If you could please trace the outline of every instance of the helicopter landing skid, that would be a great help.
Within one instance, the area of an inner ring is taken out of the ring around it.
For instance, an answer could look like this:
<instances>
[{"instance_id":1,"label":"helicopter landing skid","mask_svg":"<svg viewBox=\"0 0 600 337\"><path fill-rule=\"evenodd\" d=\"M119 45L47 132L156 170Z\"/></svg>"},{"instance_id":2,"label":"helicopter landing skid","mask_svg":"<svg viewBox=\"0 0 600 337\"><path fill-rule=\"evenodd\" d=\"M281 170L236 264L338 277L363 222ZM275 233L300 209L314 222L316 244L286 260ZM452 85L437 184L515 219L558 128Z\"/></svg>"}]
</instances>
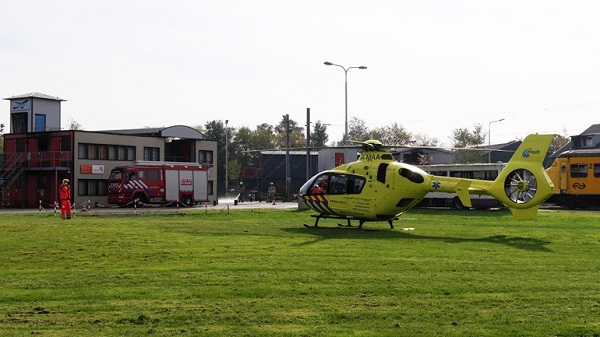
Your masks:
<instances>
[{"instance_id":1,"label":"helicopter landing skid","mask_svg":"<svg viewBox=\"0 0 600 337\"><path fill-rule=\"evenodd\" d=\"M330 218L339 219L343 219L347 220L347 227L352 227L351 220L351 218L347 217L338 216L334 215L324 214L314 215L314 214L310 216L316 218L315 221L314 225L312 226L305 224L303 225L308 228L317 227L320 219ZM344 226L340 223L338 223L338 226Z\"/></svg>"},{"instance_id":2,"label":"helicopter landing skid","mask_svg":"<svg viewBox=\"0 0 600 337\"><path fill-rule=\"evenodd\" d=\"M339 219L343 219L347 220L347 225L344 227L353 227L351 223L351 219L350 217L338 216L334 215L324 214L314 215L314 214L310 216L316 218L313 226L312 226L305 224L303 225L308 228L318 227L319 220L322 219L330 218ZM397 216L396 218L392 218L387 221L390 226L390 229L394 229L393 222L393 220L398 220ZM366 220L358 219L359 220L359 224L358 229L362 229L363 224L367 221ZM345 226L338 222L338 226L343 227Z\"/></svg>"}]
</instances>

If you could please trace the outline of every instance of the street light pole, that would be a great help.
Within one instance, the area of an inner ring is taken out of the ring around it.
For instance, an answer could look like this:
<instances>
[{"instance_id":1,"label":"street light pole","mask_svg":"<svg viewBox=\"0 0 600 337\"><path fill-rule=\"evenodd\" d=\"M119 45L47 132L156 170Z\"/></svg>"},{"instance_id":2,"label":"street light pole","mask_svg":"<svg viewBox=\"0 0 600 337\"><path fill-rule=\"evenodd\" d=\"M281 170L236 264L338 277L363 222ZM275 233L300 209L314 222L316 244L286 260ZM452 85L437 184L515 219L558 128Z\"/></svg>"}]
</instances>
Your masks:
<instances>
[{"instance_id":1,"label":"street light pole","mask_svg":"<svg viewBox=\"0 0 600 337\"><path fill-rule=\"evenodd\" d=\"M352 69L367 69L367 67L365 66L357 66L349 67L347 68L341 65L332 63L330 62L324 62L325 65L330 66L336 66L341 68L344 70L345 78L345 130L343 138L344 141L346 141L348 137L348 84L347 75L349 70Z\"/></svg>"},{"instance_id":2,"label":"street light pole","mask_svg":"<svg viewBox=\"0 0 600 337\"><path fill-rule=\"evenodd\" d=\"M228 189L228 120L225 120L225 198L227 197Z\"/></svg>"},{"instance_id":3,"label":"street light pole","mask_svg":"<svg viewBox=\"0 0 600 337\"><path fill-rule=\"evenodd\" d=\"M488 127L488 146L491 146L491 124L493 123L500 122L505 120L503 117L502 119L496 120L489 122ZM490 150L488 154L488 162L491 163L491 154L492 152L490 147Z\"/></svg>"}]
</instances>

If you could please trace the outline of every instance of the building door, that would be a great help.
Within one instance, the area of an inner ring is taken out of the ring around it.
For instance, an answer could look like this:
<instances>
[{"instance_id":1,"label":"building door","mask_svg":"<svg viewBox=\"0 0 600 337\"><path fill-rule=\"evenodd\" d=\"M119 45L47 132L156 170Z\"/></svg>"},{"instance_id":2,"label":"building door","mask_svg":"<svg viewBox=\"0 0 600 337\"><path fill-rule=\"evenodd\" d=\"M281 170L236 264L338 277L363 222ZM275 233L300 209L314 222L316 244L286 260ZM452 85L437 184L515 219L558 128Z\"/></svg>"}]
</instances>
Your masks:
<instances>
[{"instance_id":1,"label":"building door","mask_svg":"<svg viewBox=\"0 0 600 337\"><path fill-rule=\"evenodd\" d=\"M37 200L42 202L44 208L45 207L52 206L54 201L52 194L52 190L49 185L51 180L50 175L45 173L42 173L37 176L37 187L36 185L37 193Z\"/></svg>"}]
</instances>

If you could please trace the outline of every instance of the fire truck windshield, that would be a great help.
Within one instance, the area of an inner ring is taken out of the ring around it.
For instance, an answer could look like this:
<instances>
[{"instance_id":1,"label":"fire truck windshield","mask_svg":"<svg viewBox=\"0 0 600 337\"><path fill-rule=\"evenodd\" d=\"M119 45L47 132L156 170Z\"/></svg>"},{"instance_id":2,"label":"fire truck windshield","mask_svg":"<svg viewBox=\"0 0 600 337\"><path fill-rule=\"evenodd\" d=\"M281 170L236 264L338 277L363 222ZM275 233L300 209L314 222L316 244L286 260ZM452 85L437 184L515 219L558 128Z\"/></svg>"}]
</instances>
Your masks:
<instances>
[{"instance_id":1,"label":"fire truck windshield","mask_svg":"<svg viewBox=\"0 0 600 337\"><path fill-rule=\"evenodd\" d=\"M109 181L118 181L118 182L122 181L123 177L123 171L120 169L112 169L111 172L109 179Z\"/></svg>"}]
</instances>

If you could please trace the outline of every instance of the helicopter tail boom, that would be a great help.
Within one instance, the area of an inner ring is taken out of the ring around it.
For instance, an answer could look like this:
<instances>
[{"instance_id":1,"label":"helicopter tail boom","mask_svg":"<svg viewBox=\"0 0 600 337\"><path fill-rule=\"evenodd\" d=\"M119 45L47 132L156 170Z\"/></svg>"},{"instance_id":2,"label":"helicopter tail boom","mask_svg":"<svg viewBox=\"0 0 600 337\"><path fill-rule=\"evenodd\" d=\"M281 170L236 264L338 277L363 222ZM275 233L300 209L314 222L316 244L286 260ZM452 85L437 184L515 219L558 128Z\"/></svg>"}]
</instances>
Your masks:
<instances>
[{"instance_id":1,"label":"helicopter tail boom","mask_svg":"<svg viewBox=\"0 0 600 337\"><path fill-rule=\"evenodd\" d=\"M533 134L526 137L505 167L486 193L496 198L510 209L515 219L520 220L535 219L540 204L552 195L554 187L543 167L543 163L554 135L550 134L543 135Z\"/></svg>"}]
</instances>

